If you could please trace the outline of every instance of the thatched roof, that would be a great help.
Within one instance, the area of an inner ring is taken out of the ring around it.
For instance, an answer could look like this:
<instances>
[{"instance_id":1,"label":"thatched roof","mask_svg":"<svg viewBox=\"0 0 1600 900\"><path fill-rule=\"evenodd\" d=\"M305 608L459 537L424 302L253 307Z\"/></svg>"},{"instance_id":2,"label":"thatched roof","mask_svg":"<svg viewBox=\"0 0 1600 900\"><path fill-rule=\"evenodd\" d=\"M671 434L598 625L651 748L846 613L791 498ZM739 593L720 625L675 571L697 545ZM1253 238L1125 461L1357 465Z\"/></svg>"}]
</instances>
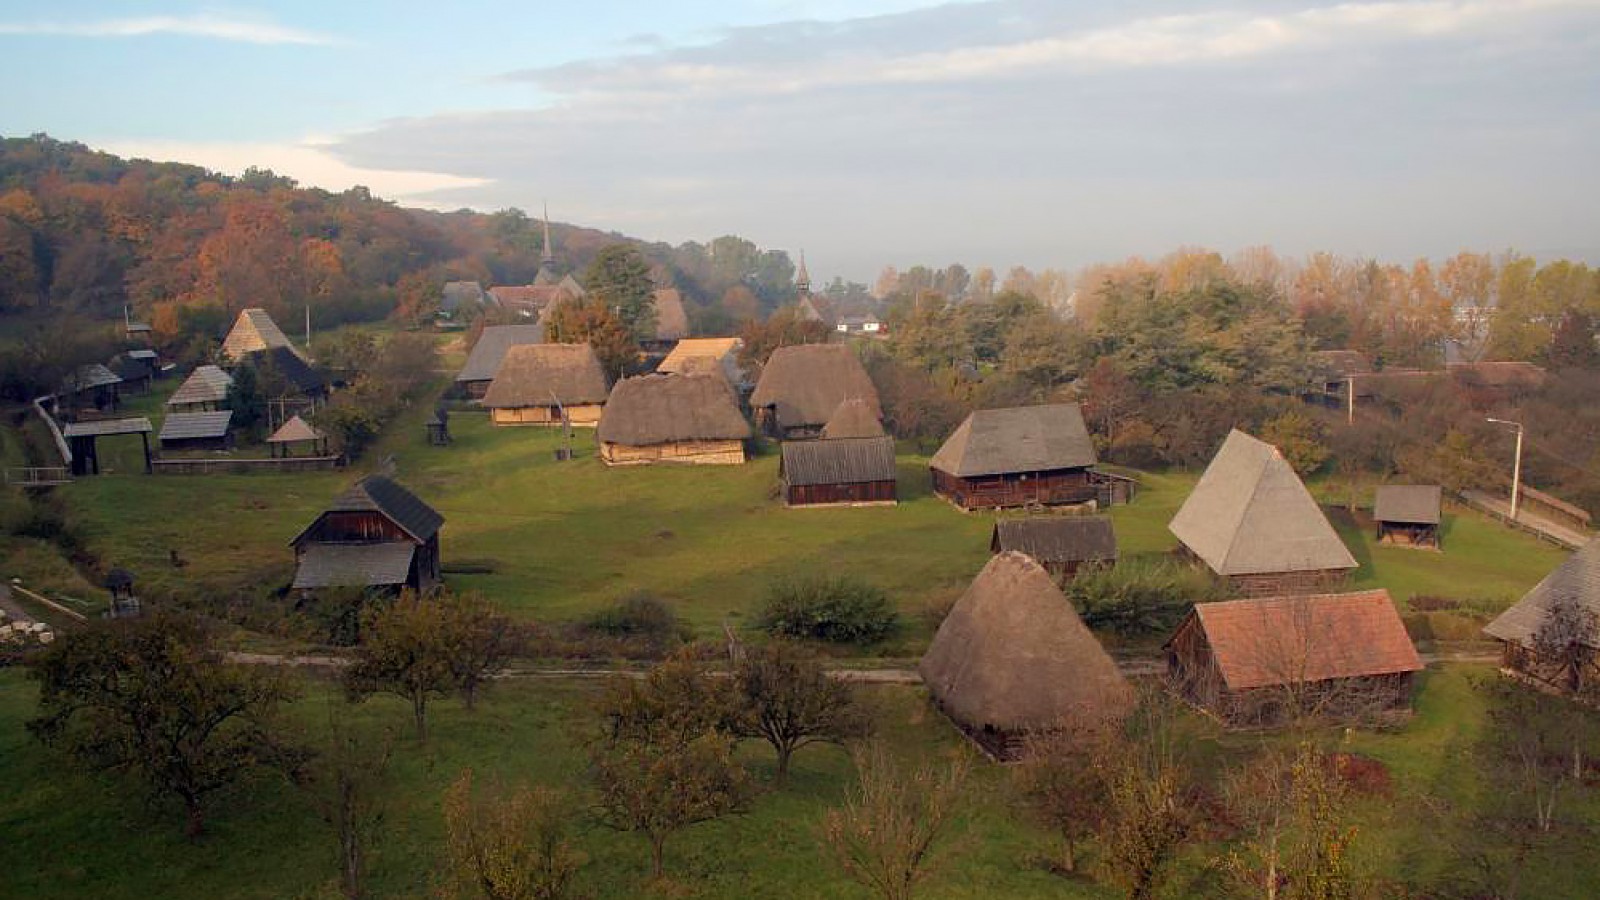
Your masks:
<instances>
[{"instance_id":1,"label":"thatched roof","mask_svg":"<svg viewBox=\"0 0 1600 900\"><path fill-rule=\"evenodd\" d=\"M742 339L736 338L686 338L678 342L657 368L657 372L682 374L718 368L731 384L737 385L744 381L745 375L738 363L738 353L743 345Z\"/></svg>"},{"instance_id":2,"label":"thatched roof","mask_svg":"<svg viewBox=\"0 0 1600 900\"><path fill-rule=\"evenodd\" d=\"M1384 589L1351 593L1197 603L1190 615L1197 620L1228 689L1243 690L1280 685L1416 672L1424 667L1388 593Z\"/></svg>"},{"instance_id":3,"label":"thatched roof","mask_svg":"<svg viewBox=\"0 0 1600 900\"><path fill-rule=\"evenodd\" d=\"M598 439L604 443L638 446L694 441L742 440L750 436L750 429L727 382L716 374L674 375L655 374L623 379L615 385L604 408L598 427Z\"/></svg>"},{"instance_id":4,"label":"thatched roof","mask_svg":"<svg viewBox=\"0 0 1600 900\"><path fill-rule=\"evenodd\" d=\"M765 366L751 399L753 407L774 407L779 425L786 428L809 426L822 427L845 399L861 398L876 412L881 408L876 388L854 352L846 345L807 344L781 347L774 351Z\"/></svg>"},{"instance_id":5,"label":"thatched roof","mask_svg":"<svg viewBox=\"0 0 1600 900\"><path fill-rule=\"evenodd\" d=\"M201 365L196 368L167 401L167 406L178 406L211 402L218 403L226 399L228 391L233 382L231 374L214 365Z\"/></svg>"},{"instance_id":6,"label":"thatched roof","mask_svg":"<svg viewBox=\"0 0 1600 900\"><path fill-rule=\"evenodd\" d=\"M1089 467L1097 462L1094 449L1078 404L1051 404L1034 406L974 411L962 422L930 460L929 467L960 478L1001 474Z\"/></svg>"},{"instance_id":7,"label":"thatched roof","mask_svg":"<svg viewBox=\"0 0 1600 900\"><path fill-rule=\"evenodd\" d=\"M281 444L321 440L326 435L303 420L299 415L294 415L272 434L267 440L268 444Z\"/></svg>"},{"instance_id":8,"label":"thatched roof","mask_svg":"<svg viewBox=\"0 0 1600 900\"><path fill-rule=\"evenodd\" d=\"M655 290L652 299L656 321L656 329L655 338L660 341L676 341L687 337L689 333L689 321L679 290L672 288Z\"/></svg>"},{"instance_id":9,"label":"thatched roof","mask_svg":"<svg viewBox=\"0 0 1600 900\"><path fill-rule=\"evenodd\" d=\"M1600 539L1595 539L1584 545L1544 578L1519 601L1483 628L1485 633L1500 640L1511 642L1530 649L1534 647L1535 637L1556 605L1564 601L1574 601L1600 623ZM1584 642L1589 647L1600 649L1600 630L1590 634Z\"/></svg>"},{"instance_id":10,"label":"thatched roof","mask_svg":"<svg viewBox=\"0 0 1600 900\"><path fill-rule=\"evenodd\" d=\"M163 442L181 440L204 439L212 439L225 437L230 429L232 412L228 410L215 411L187 412L169 412L163 421L158 437Z\"/></svg>"},{"instance_id":11,"label":"thatched roof","mask_svg":"<svg viewBox=\"0 0 1600 900\"><path fill-rule=\"evenodd\" d=\"M884 436L875 438L849 438L814 441L786 441L781 444L780 477L789 486L860 484L897 480L894 439Z\"/></svg>"},{"instance_id":12,"label":"thatched roof","mask_svg":"<svg viewBox=\"0 0 1600 900\"><path fill-rule=\"evenodd\" d=\"M445 518L415 495L388 477L380 475L371 475L362 479L337 498L322 514L341 512L376 512L384 516L419 543L425 542L439 531ZM315 521L292 540L290 544L298 544L315 526Z\"/></svg>"},{"instance_id":13,"label":"thatched roof","mask_svg":"<svg viewBox=\"0 0 1600 900\"><path fill-rule=\"evenodd\" d=\"M882 437L885 433L877 413L866 401L858 398L844 400L829 418L822 432L822 437L826 439Z\"/></svg>"},{"instance_id":14,"label":"thatched roof","mask_svg":"<svg viewBox=\"0 0 1600 900\"><path fill-rule=\"evenodd\" d=\"M1305 571L1354 569L1358 565L1288 462L1275 447L1237 430L1231 432L1168 528L1177 538L1217 573L1224 576Z\"/></svg>"},{"instance_id":15,"label":"thatched roof","mask_svg":"<svg viewBox=\"0 0 1600 900\"><path fill-rule=\"evenodd\" d=\"M1439 525L1441 518L1442 488L1437 485L1384 485L1377 489L1374 507L1374 519L1381 522L1392 522Z\"/></svg>"},{"instance_id":16,"label":"thatched roof","mask_svg":"<svg viewBox=\"0 0 1600 900\"><path fill-rule=\"evenodd\" d=\"M483 405L490 408L510 408L605 403L608 394L606 376L598 357L589 344L536 344L510 346L484 397Z\"/></svg>"},{"instance_id":17,"label":"thatched roof","mask_svg":"<svg viewBox=\"0 0 1600 900\"><path fill-rule=\"evenodd\" d=\"M1110 518L1103 516L1032 516L1024 518L998 519L992 533L991 548L992 552L1018 551L1043 564L1058 563L1114 561L1118 555L1116 539Z\"/></svg>"},{"instance_id":18,"label":"thatched roof","mask_svg":"<svg viewBox=\"0 0 1600 900\"><path fill-rule=\"evenodd\" d=\"M489 381L493 379L510 347L514 346L543 343L545 329L540 324L485 326L456 378L456 382Z\"/></svg>"},{"instance_id":19,"label":"thatched roof","mask_svg":"<svg viewBox=\"0 0 1600 900\"><path fill-rule=\"evenodd\" d=\"M952 718L968 728L1013 731L1051 728L1068 721L1120 716L1132 706L1132 689L1048 573L1037 563L1019 552L1003 552L993 557L946 616L918 667L931 693Z\"/></svg>"},{"instance_id":20,"label":"thatched roof","mask_svg":"<svg viewBox=\"0 0 1600 900\"><path fill-rule=\"evenodd\" d=\"M312 544L307 546L300 557L292 585L293 589L310 589L330 587L384 587L406 584L417 547L410 543L395 541L369 544Z\"/></svg>"},{"instance_id":21,"label":"thatched roof","mask_svg":"<svg viewBox=\"0 0 1600 900\"><path fill-rule=\"evenodd\" d=\"M294 347L286 335L263 308L248 308L240 312L232 328L223 341L222 354L229 359L239 360L249 353L280 347L289 348L297 355L302 351Z\"/></svg>"}]
</instances>

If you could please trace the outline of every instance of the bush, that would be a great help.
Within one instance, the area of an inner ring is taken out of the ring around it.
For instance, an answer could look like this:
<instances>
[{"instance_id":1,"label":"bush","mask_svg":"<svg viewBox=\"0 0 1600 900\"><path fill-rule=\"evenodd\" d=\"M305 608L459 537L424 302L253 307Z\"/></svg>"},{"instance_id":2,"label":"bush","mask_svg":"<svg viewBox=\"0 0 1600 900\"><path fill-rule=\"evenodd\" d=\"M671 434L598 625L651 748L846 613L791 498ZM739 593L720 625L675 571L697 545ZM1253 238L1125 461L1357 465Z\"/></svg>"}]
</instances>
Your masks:
<instances>
[{"instance_id":1,"label":"bush","mask_svg":"<svg viewBox=\"0 0 1600 900\"><path fill-rule=\"evenodd\" d=\"M659 598L644 593L636 593L623 598L615 603L592 614L583 623L584 629L590 633L639 642L661 649L686 642L692 638L692 630L679 619L668 604Z\"/></svg>"},{"instance_id":2,"label":"bush","mask_svg":"<svg viewBox=\"0 0 1600 900\"><path fill-rule=\"evenodd\" d=\"M900 624L898 615L884 590L865 582L845 576L808 575L775 581L769 588L763 608L757 620L757 626L773 636L841 643L871 644L886 639L897 631Z\"/></svg>"},{"instance_id":3,"label":"bush","mask_svg":"<svg viewBox=\"0 0 1600 900\"><path fill-rule=\"evenodd\" d=\"M1067 585L1066 592L1087 625L1097 629L1109 629L1125 634L1158 633L1168 631L1178 623L1194 603L1227 598L1228 591L1206 572L1166 559L1136 560L1121 563L1114 568L1083 571Z\"/></svg>"}]
</instances>

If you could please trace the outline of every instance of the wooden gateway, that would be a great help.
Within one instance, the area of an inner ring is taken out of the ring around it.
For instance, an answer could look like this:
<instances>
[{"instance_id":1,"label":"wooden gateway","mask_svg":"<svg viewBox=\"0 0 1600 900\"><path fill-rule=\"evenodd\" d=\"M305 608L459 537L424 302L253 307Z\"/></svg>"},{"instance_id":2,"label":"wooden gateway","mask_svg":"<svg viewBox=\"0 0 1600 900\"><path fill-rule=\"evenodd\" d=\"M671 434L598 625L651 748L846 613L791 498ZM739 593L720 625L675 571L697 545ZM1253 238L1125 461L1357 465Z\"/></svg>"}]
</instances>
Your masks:
<instances>
[{"instance_id":1,"label":"wooden gateway","mask_svg":"<svg viewBox=\"0 0 1600 900\"><path fill-rule=\"evenodd\" d=\"M996 554L1008 551L1021 552L1040 564L1059 581L1071 580L1084 568L1108 568L1115 565L1118 555L1117 543L1110 518L1103 516L1045 516L1001 519L997 521L991 536L991 552Z\"/></svg>"},{"instance_id":2,"label":"wooden gateway","mask_svg":"<svg viewBox=\"0 0 1600 900\"><path fill-rule=\"evenodd\" d=\"M438 585L441 579L439 533L444 520L436 511L387 476L367 476L341 496L290 542L295 552L297 567L292 588L301 592L330 587L364 587L426 591Z\"/></svg>"},{"instance_id":3,"label":"wooden gateway","mask_svg":"<svg viewBox=\"0 0 1600 900\"><path fill-rule=\"evenodd\" d=\"M1291 718L1360 719L1409 706L1414 675L1424 667L1386 590L1353 593L1248 599L1197 604L1164 646L1169 681L1185 698L1235 726L1274 725Z\"/></svg>"},{"instance_id":4,"label":"wooden gateway","mask_svg":"<svg viewBox=\"0 0 1600 900\"><path fill-rule=\"evenodd\" d=\"M1103 499L1092 469L1097 457L1078 404L1055 404L974 411L958 427L929 462L935 491L965 510L1082 503Z\"/></svg>"},{"instance_id":5,"label":"wooden gateway","mask_svg":"<svg viewBox=\"0 0 1600 900\"><path fill-rule=\"evenodd\" d=\"M1573 694L1592 690L1600 681L1600 539L1594 539L1574 553L1515 604L1487 625L1483 632L1501 643L1503 667Z\"/></svg>"},{"instance_id":6,"label":"wooden gateway","mask_svg":"<svg viewBox=\"0 0 1600 900\"><path fill-rule=\"evenodd\" d=\"M893 438L884 436L873 438L854 438L811 441L786 441L781 445L780 479L785 505L792 507L827 506L891 505L897 502L897 473Z\"/></svg>"},{"instance_id":7,"label":"wooden gateway","mask_svg":"<svg viewBox=\"0 0 1600 900\"><path fill-rule=\"evenodd\" d=\"M1376 537L1382 543L1439 549L1442 496L1441 487L1436 485L1385 485L1377 489L1373 514L1376 521Z\"/></svg>"},{"instance_id":8,"label":"wooden gateway","mask_svg":"<svg viewBox=\"0 0 1600 900\"><path fill-rule=\"evenodd\" d=\"M1357 563L1289 464L1273 446L1234 429L1228 437L1168 527L1181 544L1181 553L1202 562L1244 595L1257 597L1329 592L1343 584Z\"/></svg>"},{"instance_id":9,"label":"wooden gateway","mask_svg":"<svg viewBox=\"0 0 1600 900\"><path fill-rule=\"evenodd\" d=\"M818 437L829 419L846 399L860 399L869 405L875 414L882 410L877 391L861 362L849 346L828 344L807 344L782 347L775 350L764 366L750 401L759 427L771 436L785 440L792 440Z\"/></svg>"},{"instance_id":10,"label":"wooden gateway","mask_svg":"<svg viewBox=\"0 0 1600 900\"><path fill-rule=\"evenodd\" d=\"M750 427L740 411L732 389L720 373L680 375L655 374L624 379L614 387L604 409L598 428L601 458L607 465L632 465L658 463L737 465L746 462L745 442L750 436Z\"/></svg>"},{"instance_id":11,"label":"wooden gateway","mask_svg":"<svg viewBox=\"0 0 1600 900\"><path fill-rule=\"evenodd\" d=\"M1070 725L1092 727L1120 720L1133 706L1133 691L1113 661L1079 617L1072 604L1041 565L1019 552L1005 551L992 558L945 617L917 668L936 703L962 731L993 755L1003 759L1017 758L1028 733Z\"/></svg>"},{"instance_id":12,"label":"wooden gateway","mask_svg":"<svg viewBox=\"0 0 1600 900\"><path fill-rule=\"evenodd\" d=\"M492 422L497 425L562 425L564 420L571 425L592 427L598 425L608 393L607 379L599 359L589 344L567 344L516 345L508 349L496 375L484 396L483 405L490 410Z\"/></svg>"},{"instance_id":13,"label":"wooden gateway","mask_svg":"<svg viewBox=\"0 0 1600 900\"><path fill-rule=\"evenodd\" d=\"M493 381L510 347L542 343L544 339L544 327L537 324L519 324L515 325L487 326L483 329L456 378L456 385L462 395L481 401Z\"/></svg>"}]
</instances>

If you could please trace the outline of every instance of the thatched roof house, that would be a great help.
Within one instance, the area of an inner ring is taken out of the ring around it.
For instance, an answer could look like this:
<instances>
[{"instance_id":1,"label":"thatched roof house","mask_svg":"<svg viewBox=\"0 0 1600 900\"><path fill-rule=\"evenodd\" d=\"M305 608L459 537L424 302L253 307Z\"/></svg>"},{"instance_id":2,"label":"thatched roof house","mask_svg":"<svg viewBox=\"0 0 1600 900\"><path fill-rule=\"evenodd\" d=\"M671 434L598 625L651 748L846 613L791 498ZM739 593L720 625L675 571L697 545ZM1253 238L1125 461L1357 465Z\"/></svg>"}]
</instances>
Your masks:
<instances>
[{"instance_id":1,"label":"thatched roof house","mask_svg":"<svg viewBox=\"0 0 1600 900\"><path fill-rule=\"evenodd\" d=\"M301 590L340 586L429 589L440 582L439 531L445 519L423 501L385 475L367 476L334 501L319 517L290 542L296 553L297 569L292 587Z\"/></svg>"},{"instance_id":2,"label":"thatched roof house","mask_svg":"<svg viewBox=\"0 0 1600 900\"><path fill-rule=\"evenodd\" d=\"M218 409L226 399L233 382L232 376L216 365L201 365L195 369L165 403L172 411L198 411Z\"/></svg>"},{"instance_id":3,"label":"thatched roof house","mask_svg":"<svg viewBox=\"0 0 1600 900\"><path fill-rule=\"evenodd\" d=\"M731 388L719 374L655 374L623 379L612 390L598 425L601 459L610 465L622 465L667 462L698 464L742 464L745 460L744 442L750 435L750 428L739 409Z\"/></svg>"},{"instance_id":4,"label":"thatched roof house","mask_svg":"<svg viewBox=\"0 0 1600 900\"><path fill-rule=\"evenodd\" d=\"M655 318L655 332L653 339L642 342L650 349L664 350L688 336L690 328L688 316L680 293L675 287L654 290L652 301Z\"/></svg>"},{"instance_id":5,"label":"thatched roof house","mask_svg":"<svg viewBox=\"0 0 1600 900\"><path fill-rule=\"evenodd\" d=\"M1123 717L1133 704L1132 689L1047 571L1023 553L1009 551L994 555L946 616L917 668L936 702L957 725L984 747L1002 758L1014 756L1025 733L1058 727L1065 723L1094 724Z\"/></svg>"},{"instance_id":6,"label":"thatched roof house","mask_svg":"<svg viewBox=\"0 0 1600 900\"><path fill-rule=\"evenodd\" d=\"M1442 488L1437 485L1383 485L1376 492L1373 515L1377 525L1377 537L1380 542L1409 546L1438 548L1440 544L1440 530L1442 499Z\"/></svg>"},{"instance_id":7,"label":"thatched roof house","mask_svg":"<svg viewBox=\"0 0 1600 900\"><path fill-rule=\"evenodd\" d=\"M1023 518L1000 519L996 522L991 538L991 551L996 554L1008 551L1021 552L1040 564L1057 579L1071 578L1083 567L1115 565L1118 555L1117 543L1111 520L1104 516L1030 516Z\"/></svg>"},{"instance_id":8,"label":"thatched roof house","mask_svg":"<svg viewBox=\"0 0 1600 900\"><path fill-rule=\"evenodd\" d=\"M1065 504L1086 502L1100 497L1091 468L1097 457L1078 404L1052 404L1046 405L973 411L956 429L929 462L936 491L964 509L1011 507L1039 504Z\"/></svg>"},{"instance_id":9,"label":"thatched roof house","mask_svg":"<svg viewBox=\"0 0 1600 900\"><path fill-rule=\"evenodd\" d=\"M228 360L241 361L247 354L275 348L288 348L298 356L300 352L263 308L249 308L241 311L222 344L222 354Z\"/></svg>"},{"instance_id":10,"label":"thatched roof house","mask_svg":"<svg viewBox=\"0 0 1600 900\"><path fill-rule=\"evenodd\" d=\"M1573 666L1574 658L1584 654L1561 654L1562 658L1550 658L1547 653L1561 645L1577 644L1600 652L1600 539L1592 540L1570 556L1516 603L1484 627L1484 632L1502 643L1503 665L1568 691L1586 690L1600 679L1600 654L1585 668ZM1539 639L1542 629L1546 635L1543 648Z\"/></svg>"},{"instance_id":11,"label":"thatched roof house","mask_svg":"<svg viewBox=\"0 0 1600 900\"><path fill-rule=\"evenodd\" d=\"M514 325L488 326L484 328L469 354L465 364L456 377L456 383L470 398L482 399L510 347L542 343L544 339L544 327L536 324Z\"/></svg>"},{"instance_id":12,"label":"thatched roof house","mask_svg":"<svg viewBox=\"0 0 1600 900\"><path fill-rule=\"evenodd\" d=\"M490 409L492 421L498 425L560 425L564 412L571 425L593 426L597 424L608 395L607 379L599 358L589 344L518 344L509 348L483 399L483 405Z\"/></svg>"},{"instance_id":13,"label":"thatched roof house","mask_svg":"<svg viewBox=\"0 0 1600 900\"><path fill-rule=\"evenodd\" d=\"M1292 468L1275 447L1237 430L1232 431L1169 526L1185 550L1250 597L1324 592L1340 584L1358 564Z\"/></svg>"},{"instance_id":14,"label":"thatched roof house","mask_svg":"<svg viewBox=\"0 0 1600 900\"><path fill-rule=\"evenodd\" d=\"M764 367L751 399L759 424L774 436L789 439L815 437L844 400L855 398L864 400L875 412L881 409L877 391L861 362L847 345L807 344L781 347L774 351Z\"/></svg>"},{"instance_id":15,"label":"thatched roof house","mask_svg":"<svg viewBox=\"0 0 1600 900\"><path fill-rule=\"evenodd\" d=\"M658 372L672 374L687 374L714 370L722 373L729 383L737 389L748 389L748 379L738 360L738 355L743 346L742 339L736 338L685 338L677 343L657 368Z\"/></svg>"},{"instance_id":16,"label":"thatched roof house","mask_svg":"<svg viewBox=\"0 0 1600 900\"><path fill-rule=\"evenodd\" d=\"M1335 717L1361 716L1409 704L1412 676L1424 667L1386 590L1351 593L1250 599L1197 604L1166 644L1169 679L1189 700L1236 724L1272 724L1286 716L1310 714Z\"/></svg>"},{"instance_id":17,"label":"thatched roof house","mask_svg":"<svg viewBox=\"0 0 1600 900\"><path fill-rule=\"evenodd\" d=\"M787 441L782 443L779 470L780 482L785 504L792 507L843 505L884 505L897 503L897 473L894 442L889 436L871 438L845 438L815 441Z\"/></svg>"},{"instance_id":18,"label":"thatched roof house","mask_svg":"<svg viewBox=\"0 0 1600 900\"><path fill-rule=\"evenodd\" d=\"M826 439L883 437L886 433L879 418L878 412L864 400L859 398L844 400L829 418L822 431L822 437Z\"/></svg>"}]
</instances>

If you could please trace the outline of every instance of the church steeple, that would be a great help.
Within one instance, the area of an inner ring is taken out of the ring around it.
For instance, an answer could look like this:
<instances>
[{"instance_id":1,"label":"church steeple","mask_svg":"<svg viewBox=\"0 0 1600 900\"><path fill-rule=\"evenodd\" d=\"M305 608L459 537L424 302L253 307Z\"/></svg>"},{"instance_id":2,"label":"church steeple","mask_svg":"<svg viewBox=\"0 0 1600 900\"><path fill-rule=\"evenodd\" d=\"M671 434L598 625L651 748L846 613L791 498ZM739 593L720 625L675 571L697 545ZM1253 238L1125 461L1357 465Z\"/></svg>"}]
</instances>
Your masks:
<instances>
[{"instance_id":1,"label":"church steeple","mask_svg":"<svg viewBox=\"0 0 1600 900\"><path fill-rule=\"evenodd\" d=\"M796 274L795 281L797 292L801 297L809 296L811 292L811 283L806 263L804 250L802 249L800 255L800 263Z\"/></svg>"},{"instance_id":2,"label":"church steeple","mask_svg":"<svg viewBox=\"0 0 1600 900\"><path fill-rule=\"evenodd\" d=\"M550 231L550 222L548 212L548 204L545 202L543 220L543 251L541 263L541 268L554 266L555 261Z\"/></svg>"}]
</instances>

